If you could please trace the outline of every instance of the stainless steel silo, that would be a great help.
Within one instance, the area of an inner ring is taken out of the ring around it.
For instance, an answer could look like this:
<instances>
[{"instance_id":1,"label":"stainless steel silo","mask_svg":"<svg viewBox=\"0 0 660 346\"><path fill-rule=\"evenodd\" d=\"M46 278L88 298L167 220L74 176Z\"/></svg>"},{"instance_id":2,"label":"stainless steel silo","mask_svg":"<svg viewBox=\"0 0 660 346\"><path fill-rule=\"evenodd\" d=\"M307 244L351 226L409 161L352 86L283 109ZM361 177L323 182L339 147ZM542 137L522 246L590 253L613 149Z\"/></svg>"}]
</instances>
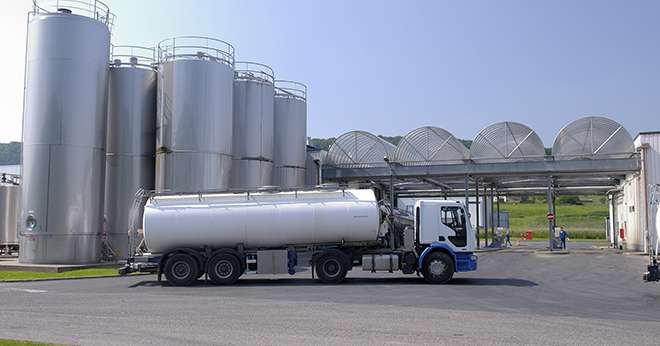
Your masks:
<instances>
[{"instance_id":1,"label":"stainless steel silo","mask_svg":"<svg viewBox=\"0 0 660 346\"><path fill-rule=\"evenodd\" d=\"M110 32L113 16L105 5L98 1L89 1L91 6L78 6L76 1L35 2L35 8L29 17L23 123L22 180L22 205L19 223L20 249L19 261L23 263L66 263L75 264L97 262L100 256L100 235L103 224L103 206L108 68L110 45ZM57 3L55 8L45 6ZM69 9L61 8L71 4Z\"/></svg>"},{"instance_id":2,"label":"stainless steel silo","mask_svg":"<svg viewBox=\"0 0 660 346\"><path fill-rule=\"evenodd\" d=\"M277 80L275 84L274 109L274 159L273 184L285 188L305 186L306 148L306 142L307 106L306 102L307 90L305 85L295 82Z\"/></svg>"},{"instance_id":3,"label":"stainless steel silo","mask_svg":"<svg viewBox=\"0 0 660 346\"><path fill-rule=\"evenodd\" d=\"M17 182L14 181L3 174L2 178L0 181L0 253L9 254L18 246L18 238L17 234L18 220L20 212L21 196L20 187Z\"/></svg>"},{"instance_id":4,"label":"stainless steel silo","mask_svg":"<svg viewBox=\"0 0 660 346\"><path fill-rule=\"evenodd\" d=\"M159 72L157 100L156 191L190 192L214 190L225 190L229 188L232 160L233 92L234 66L234 48L228 43L215 39L193 36L185 36L163 40L158 47Z\"/></svg>"},{"instance_id":5,"label":"stainless steel silo","mask_svg":"<svg viewBox=\"0 0 660 346\"><path fill-rule=\"evenodd\" d=\"M141 215L133 216L131 212L136 193L139 189L154 190L156 134L156 99L157 77L155 62L155 49L135 46L112 46L112 62L110 66L108 90L108 108L105 191L105 226L104 243L114 254L116 258L123 259L133 251L128 249L128 229L135 230L141 228Z\"/></svg>"},{"instance_id":6,"label":"stainless steel silo","mask_svg":"<svg viewBox=\"0 0 660 346\"><path fill-rule=\"evenodd\" d=\"M273 184L272 180L274 133L274 74L271 68L262 64L247 62L237 62L234 84L234 100L233 115L234 119L233 138L233 158L232 189L252 189Z\"/></svg>"}]
</instances>

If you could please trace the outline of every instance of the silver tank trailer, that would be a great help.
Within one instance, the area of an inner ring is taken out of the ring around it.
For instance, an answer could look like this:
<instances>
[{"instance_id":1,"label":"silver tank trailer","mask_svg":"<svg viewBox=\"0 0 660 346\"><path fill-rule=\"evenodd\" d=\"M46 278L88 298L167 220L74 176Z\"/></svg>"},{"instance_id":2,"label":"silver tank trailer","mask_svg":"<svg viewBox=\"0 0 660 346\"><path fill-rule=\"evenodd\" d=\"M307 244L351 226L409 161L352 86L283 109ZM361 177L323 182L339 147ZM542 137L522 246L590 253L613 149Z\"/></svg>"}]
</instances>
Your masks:
<instances>
[{"instance_id":1,"label":"silver tank trailer","mask_svg":"<svg viewBox=\"0 0 660 346\"><path fill-rule=\"evenodd\" d=\"M22 205L19 223L20 247L19 262L24 263L51 263L76 264L97 262L100 258L100 235L103 224L103 208L108 68L110 45L110 30L114 17L103 3L91 0L93 7L78 7L74 1L61 0L57 3L61 7L71 4L74 10L54 9L35 3L35 10L29 15L23 123L23 150Z\"/></svg>"},{"instance_id":2,"label":"silver tank trailer","mask_svg":"<svg viewBox=\"0 0 660 346\"><path fill-rule=\"evenodd\" d=\"M252 189L270 185L272 180L274 133L274 74L271 68L262 64L247 62L237 62L234 84L234 103L233 114L234 118L233 139L233 156L232 189Z\"/></svg>"},{"instance_id":3,"label":"silver tank trailer","mask_svg":"<svg viewBox=\"0 0 660 346\"><path fill-rule=\"evenodd\" d=\"M135 230L141 228L142 215L131 215L136 192L140 189L154 190L155 169L156 125L156 93L157 73L155 69L155 49L135 46L112 46L112 60L109 73L107 138L105 196L105 243L112 251L116 258L123 259L132 252L128 242L128 229Z\"/></svg>"},{"instance_id":4,"label":"silver tank trailer","mask_svg":"<svg viewBox=\"0 0 660 346\"><path fill-rule=\"evenodd\" d=\"M18 238L17 234L18 220L20 212L21 196L20 186L4 175L0 181L0 251L10 255L11 249L16 247L18 244Z\"/></svg>"},{"instance_id":5,"label":"silver tank trailer","mask_svg":"<svg viewBox=\"0 0 660 346\"><path fill-rule=\"evenodd\" d=\"M273 184L285 188L299 187L305 185L306 147L307 103L306 105L307 90L305 85L295 82L277 80L275 84L274 107L274 159Z\"/></svg>"},{"instance_id":6,"label":"silver tank trailer","mask_svg":"<svg viewBox=\"0 0 660 346\"><path fill-rule=\"evenodd\" d=\"M230 184L232 145L234 56L234 48L228 43L215 39L193 36L183 36L164 40L158 45L159 69L157 104L156 191L189 192L228 189Z\"/></svg>"}]
</instances>

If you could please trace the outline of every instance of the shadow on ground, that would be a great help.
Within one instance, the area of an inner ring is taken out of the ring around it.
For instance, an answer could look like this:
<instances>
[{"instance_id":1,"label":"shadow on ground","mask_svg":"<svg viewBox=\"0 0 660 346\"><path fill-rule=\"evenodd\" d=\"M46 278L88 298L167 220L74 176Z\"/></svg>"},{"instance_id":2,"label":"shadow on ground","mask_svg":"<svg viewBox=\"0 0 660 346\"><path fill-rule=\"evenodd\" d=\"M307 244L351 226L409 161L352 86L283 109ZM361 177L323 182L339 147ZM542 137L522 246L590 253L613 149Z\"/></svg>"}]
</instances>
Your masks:
<instances>
[{"instance_id":1,"label":"shadow on ground","mask_svg":"<svg viewBox=\"0 0 660 346\"><path fill-rule=\"evenodd\" d=\"M337 285L325 284L310 278L302 279L298 278L256 279L249 278L239 280L233 287L263 287L270 286L274 287L285 286L316 286L320 287L335 286L365 286L378 284L403 286L408 285L428 285L423 278L414 277L396 278L348 278L342 283ZM456 278L446 285L453 286L498 286L521 287L532 287L539 285L532 281L522 279L510 278ZM130 286L131 288L140 287L152 287L156 286L169 287L174 287L164 280L161 282L155 281L142 281ZM200 280L191 287L216 287L209 282Z\"/></svg>"}]
</instances>

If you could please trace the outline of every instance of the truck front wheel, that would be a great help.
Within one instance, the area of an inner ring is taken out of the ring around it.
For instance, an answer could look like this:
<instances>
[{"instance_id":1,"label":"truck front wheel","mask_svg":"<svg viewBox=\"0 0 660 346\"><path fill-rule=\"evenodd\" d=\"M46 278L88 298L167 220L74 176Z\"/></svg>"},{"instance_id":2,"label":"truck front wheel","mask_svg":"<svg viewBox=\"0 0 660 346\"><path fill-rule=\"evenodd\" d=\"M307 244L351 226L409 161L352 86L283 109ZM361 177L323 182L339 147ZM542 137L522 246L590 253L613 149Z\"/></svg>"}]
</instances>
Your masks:
<instances>
[{"instance_id":1,"label":"truck front wheel","mask_svg":"<svg viewBox=\"0 0 660 346\"><path fill-rule=\"evenodd\" d=\"M443 284L449 282L453 276L454 272L454 267L452 259L446 254L442 252L432 252L425 257L422 268L422 274L427 282L433 284Z\"/></svg>"},{"instance_id":2,"label":"truck front wheel","mask_svg":"<svg viewBox=\"0 0 660 346\"><path fill-rule=\"evenodd\" d=\"M178 286L189 286L197 280L199 271L200 270L197 262L191 255L184 253L177 253L168 258L164 267L164 273L168 282L173 285Z\"/></svg>"},{"instance_id":3,"label":"truck front wheel","mask_svg":"<svg viewBox=\"0 0 660 346\"><path fill-rule=\"evenodd\" d=\"M230 285L236 282L243 272L239 261L234 255L226 253L220 253L211 258L208 263L208 275L212 283L218 285Z\"/></svg>"},{"instance_id":4,"label":"truck front wheel","mask_svg":"<svg viewBox=\"0 0 660 346\"><path fill-rule=\"evenodd\" d=\"M315 264L315 270L321 283L336 284L342 282L346 276L348 271L347 262L344 255L337 251L330 251L332 252L327 252L318 257Z\"/></svg>"}]
</instances>

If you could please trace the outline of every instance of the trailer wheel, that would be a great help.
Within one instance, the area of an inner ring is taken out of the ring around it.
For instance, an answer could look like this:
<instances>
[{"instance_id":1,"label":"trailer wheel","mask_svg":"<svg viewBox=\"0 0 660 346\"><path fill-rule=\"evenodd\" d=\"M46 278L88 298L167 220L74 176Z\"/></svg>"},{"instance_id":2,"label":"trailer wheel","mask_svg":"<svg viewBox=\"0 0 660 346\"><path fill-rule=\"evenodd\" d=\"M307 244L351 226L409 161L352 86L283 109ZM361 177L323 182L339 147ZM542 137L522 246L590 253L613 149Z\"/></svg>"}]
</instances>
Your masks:
<instances>
[{"instance_id":1,"label":"trailer wheel","mask_svg":"<svg viewBox=\"0 0 660 346\"><path fill-rule=\"evenodd\" d=\"M454 272L454 265L452 259L446 254L442 252L432 252L425 257L422 269L422 274L427 282L433 284L443 284L449 282L453 276Z\"/></svg>"},{"instance_id":2,"label":"trailer wheel","mask_svg":"<svg viewBox=\"0 0 660 346\"><path fill-rule=\"evenodd\" d=\"M177 253L168 258L164 267L164 273L168 282L173 285L178 286L189 286L197 280L199 271L200 271L197 261L190 255L185 253Z\"/></svg>"},{"instance_id":3,"label":"trailer wheel","mask_svg":"<svg viewBox=\"0 0 660 346\"><path fill-rule=\"evenodd\" d=\"M209 278L213 284L220 285L230 285L236 282L242 274L242 268L238 259L233 255L225 253L221 253L214 256L209 260L207 269Z\"/></svg>"},{"instance_id":4,"label":"trailer wheel","mask_svg":"<svg viewBox=\"0 0 660 346\"><path fill-rule=\"evenodd\" d=\"M338 251L329 251L319 256L315 263L315 270L321 282L329 284L336 284L341 282L345 279L348 270L347 266L347 262L344 255Z\"/></svg>"}]
</instances>

